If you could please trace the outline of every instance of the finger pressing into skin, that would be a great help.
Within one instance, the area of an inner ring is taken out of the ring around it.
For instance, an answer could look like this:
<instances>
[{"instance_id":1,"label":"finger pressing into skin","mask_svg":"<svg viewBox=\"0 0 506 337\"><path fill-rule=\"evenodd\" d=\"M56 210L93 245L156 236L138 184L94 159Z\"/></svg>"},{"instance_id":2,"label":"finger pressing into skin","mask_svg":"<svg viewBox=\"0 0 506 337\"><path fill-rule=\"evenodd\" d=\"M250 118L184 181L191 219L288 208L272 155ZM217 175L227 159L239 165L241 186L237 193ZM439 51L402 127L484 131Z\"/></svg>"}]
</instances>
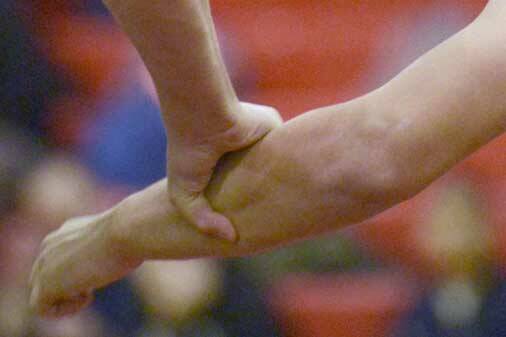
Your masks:
<instances>
[{"instance_id":1,"label":"finger pressing into skin","mask_svg":"<svg viewBox=\"0 0 506 337\"><path fill-rule=\"evenodd\" d=\"M202 232L206 234L233 242L237 240L237 234L231 222L224 216L214 211L203 194L191 195L182 190L177 190L178 187L172 187L176 190L173 190L173 201L182 213L184 217L200 230Z\"/></svg>"},{"instance_id":2,"label":"finger pressing into skin","mask_svg":"<svg viewBox=\"0 0 506 337\"><path fill-rule=\"evenodd\" d=\"M230 241L236 241L236 232L231 222L224 216L214 211L204 195L204 191L210 179L216 164L222 153L211 148L205 147L201 147L179 148L175 151L169 152L168 156L169 188L169 194L172 202L190 224L205 234Z\"/></svg>"},{"instance_id":3,"label":"finger pressing into skin","mask_svg":"<svg viewBox=\"0 0 506 337\"><path fill-rule=\"evenodd\" d=\"M251 145L258 141L273 129L282 124L282 120L277 110L270 107L248 103L241 103L238 122L231 128L208 139L192 144L191 141L169 143L168 154L169 193L172 202L188 222L204 233L231 241L237 241L237 234L231 222L224 216L214 211L204 195L204 191L209 181L218 161L225 153L235 151Z\"/></svg>"}]
</instances>

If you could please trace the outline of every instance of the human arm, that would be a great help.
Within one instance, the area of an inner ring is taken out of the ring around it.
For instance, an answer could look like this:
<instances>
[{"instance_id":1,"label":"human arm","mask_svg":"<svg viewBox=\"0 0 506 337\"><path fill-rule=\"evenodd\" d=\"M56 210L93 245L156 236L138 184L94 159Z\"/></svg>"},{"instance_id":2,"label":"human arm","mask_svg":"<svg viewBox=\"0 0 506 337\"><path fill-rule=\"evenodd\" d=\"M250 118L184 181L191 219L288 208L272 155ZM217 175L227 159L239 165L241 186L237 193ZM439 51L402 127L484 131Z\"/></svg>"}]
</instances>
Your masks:
<instances>
[{"instance_id":1,"label":"human arm","mask_svg":"<svg viewBox=\"0 0 506 337\"><path fill-rule=\"evenodd\" d=\"M164 180L129 197L108 212L92 218L72 220L48 238L34 267L32 303L44 315L54 308L60 313L73 312L85 304L92 289L102 286L124 275L147 259L180 259L204 256L234 256L250 254L329 231L363 220L414 195L460 160L506 129L506 36L501 30L506 12L505 6L492 8L503 1L491 3L486 11L469 27L431 51L385 85L372 93L344 104L317 109L292 120L272 132L250 149L227 156L220 165L206 193L215 208L234 221L240 236L239 242L233 244L213 239L192 230L178 214L170 202L157 202L166 198ZM80 261L96 261L79 268L79 273L71 273L71 266L80 265Z\"/></svg>"},{"instance_id":2,"label":"human arm","mask_svg":"<svg viewBox=\"0 0 506 337\"><path fill-rule=\"evenodd\" d=\"M506 83L506 32L504 25L506 18L506 2L499 0L491 0L480 16L469 26L422 57L384 86L372 94L379 99L372 99L378 104L389 104L390 115L402 118L395 131L392 147L396 152L396 169L410 176L403 175L403 179L416 184L417 175L431 177L437 177L464 157L505 130L506 124Z\"/></svg>"},{"instance_id":3,"label":"human arm","mask_svg":"<svg viewBox=\"0 0 506 337\"><path fill-rule=\"evenodd\" d=\"M249 146L265 135L277 123L272 118L272 109L265 107L240 103L231 84L221 56L208 0L104 0L107 6L135 45L153 78L160 100L162 115L167 132L168 144L167 156L168 160L167 172L171 179L169 191L172 201L190 223L207 233L214 234L233 241L236 235L233 227L227 218L213 211L203 194L218 159L225 153Z\"/></svg>"}]
</instances>

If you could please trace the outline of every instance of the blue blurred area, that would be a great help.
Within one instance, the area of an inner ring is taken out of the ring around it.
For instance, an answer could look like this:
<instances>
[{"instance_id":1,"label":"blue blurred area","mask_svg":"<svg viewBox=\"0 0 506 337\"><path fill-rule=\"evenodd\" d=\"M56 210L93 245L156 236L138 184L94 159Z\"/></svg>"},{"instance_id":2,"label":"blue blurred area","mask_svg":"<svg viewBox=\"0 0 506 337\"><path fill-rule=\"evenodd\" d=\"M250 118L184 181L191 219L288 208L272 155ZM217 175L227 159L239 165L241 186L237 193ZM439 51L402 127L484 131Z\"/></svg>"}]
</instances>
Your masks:
<instances>
[{"instance_id":1,"label":"blue blurred area","mask_svg":"<svg viewBox=\"0 0 506 337\"><path fill-rule=\"evenodd\" d=\"M107 328L109 334L125 337L134 337L139 336L145 323L145 313L141 301L130 283L126 279L114 283L108 287L97 292L93 307L101 316L104 323Z\"/></svg>"},{"instance_id":2,"label":"blue blurred area","mask_svg":"<svg viewBox=\"0 0 506 337\"><path fill-rule=\"evenodd\" d=\"M78 153L84 162L104 183L128 186L137 189L142 188L164 177L166 168L166 138L158 106L153 101L141 86L131 86L123 89L116 95L99 106L97 116L83 131Z\"/></svg>"}]
</instances>

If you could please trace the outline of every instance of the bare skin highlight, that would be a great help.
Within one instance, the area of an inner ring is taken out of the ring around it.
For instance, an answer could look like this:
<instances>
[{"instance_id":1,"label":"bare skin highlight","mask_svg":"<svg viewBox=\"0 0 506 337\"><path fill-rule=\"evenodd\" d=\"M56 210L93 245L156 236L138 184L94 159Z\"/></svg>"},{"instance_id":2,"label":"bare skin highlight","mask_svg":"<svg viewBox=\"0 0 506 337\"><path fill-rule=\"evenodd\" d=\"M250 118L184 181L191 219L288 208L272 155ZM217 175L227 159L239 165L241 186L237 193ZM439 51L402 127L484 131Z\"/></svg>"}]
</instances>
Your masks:
<instances>
[{"instance_id":1,"label":"bare skin highlight","mask_svg":"<svg viewBox=\"0 0 506 337\"><path fill-rule=\"evenodd\" d=\"M416 194L460 160L506 130L506 35L503 28L506 9L504 1L491 1L484 13L468 27L422 57L384 86L367 95L343 104L316 109L275 128L252 147L226 156L220 161L205 194L214 209L224 215L234 223L239 239L234 243L212 238L194 229L177 210L169 199L165 179L129 197L105 213L95 216L70 220L45 240L32 274L32 306L42 315L60 316L74 313L88 304L93 290L124 276L143 261L151 259L184 259L198 257L225 257L251 254L341 228L368 218Z\"/></svg>"}]
</instances>

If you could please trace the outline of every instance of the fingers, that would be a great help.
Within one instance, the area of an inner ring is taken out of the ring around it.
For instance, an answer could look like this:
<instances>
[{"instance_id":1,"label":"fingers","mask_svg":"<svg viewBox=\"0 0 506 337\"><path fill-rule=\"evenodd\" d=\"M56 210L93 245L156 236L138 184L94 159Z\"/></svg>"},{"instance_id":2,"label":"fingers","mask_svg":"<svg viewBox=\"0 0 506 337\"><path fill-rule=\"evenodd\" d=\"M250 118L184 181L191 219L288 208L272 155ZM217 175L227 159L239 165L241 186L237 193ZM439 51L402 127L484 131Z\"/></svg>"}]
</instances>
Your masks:
<instances>
[{"instance_id":1,"label":"fingers","mask_svg":"<svg viewBox=\"0 0 506 337\"><path fill-rule=\"evenodd\" d=\"M231 222L224 216L214 211L204 196L204 190L209 182L219 158L226 153L239 150L251 145L258 141L273 129L281 125L283 121L275 108L249 103L241 103L238 122L224 133L211 137L212 141L192 143L192 139L188 139L184 142L169 142L168 157L169 192L171 200L181 213L185 219L202 232L217 237L230 241L236 241L238 236Z\"/></svg>"},{"instance_id":2,"label":"fingers","mask_svg":"<svg viewBox=\"0 0 506 337\"><path fill-rule=\"evenodd\" d=\"M73 315L87 307L93 302L93 294L84 292L76 295L64 298L43 299L40 294L39 285L36 285L30 296L30 307L39 315L46 318L53 319L61 318L65 316Z\"/></svg>"},{"instance_id":3,"label":"fingers","mask_svg":"<svg viewBox=\"0 0 506 337\"><path fill-rule=\"evenodd\" d=\"M173 202L187 220L198 229L202 232L206 234L233 242L237 241L237 234L231 222L224 216L214 211L205 197L202 193L196 194L188 193L187 190L179 188L174 185L171 185L171 197Z\"/></svg>"},{"instance_id":4,"label":"fingers","mask_svg":"<svg viewBox=\"0 0 506 337\"><path fill-rule=\"evenodd\" d=\"M68 295L61 291L58 295L52 295L46 290L49 280L45 280L41 271L44 265L44 260L42 255L35 263L30 276L30 284L31 290L29 300L30 308L38 315L48 318L61 318L61 317L74 314L88 306L93 302L93 293L90 291L82 291L74 295Z\"/></svg>"},{"instance_id":5,"label":"fingers","mask_svg":"<svg viewBox=\"0 0 506 337\"><path fill-rule=\"evenodd\" d=\"M218 238L234 242L237 238L236 232L231 222L224 216L214 211L204 195L204 191L210 180L217 162L222 153L211 147L202 146L204 147L195 147L183 148L179 147L173 148L169 151L168 156L169 193L171 200L184 218L201 232Z\"/></svg>"},{"instance_id":6,"label":"fingers","mask_svg":"<svg viewBox=\"0 0 506 337\"><path fill-rule=\"evenodd\" d=\"M29 280L30 294L29 304L34 313L47 318L57 318L74 314L88 306L93 301L93 294L89 284L85 282L88 275L91 279L97 269L93 267L95 262L100 260L100 249L89 249L88 239L93 236L94 231L86 231L98 216L87 216L68 220L57 230L47 235L41 244L39 254L33 265Z\"/></svg>"}]
</instances>

